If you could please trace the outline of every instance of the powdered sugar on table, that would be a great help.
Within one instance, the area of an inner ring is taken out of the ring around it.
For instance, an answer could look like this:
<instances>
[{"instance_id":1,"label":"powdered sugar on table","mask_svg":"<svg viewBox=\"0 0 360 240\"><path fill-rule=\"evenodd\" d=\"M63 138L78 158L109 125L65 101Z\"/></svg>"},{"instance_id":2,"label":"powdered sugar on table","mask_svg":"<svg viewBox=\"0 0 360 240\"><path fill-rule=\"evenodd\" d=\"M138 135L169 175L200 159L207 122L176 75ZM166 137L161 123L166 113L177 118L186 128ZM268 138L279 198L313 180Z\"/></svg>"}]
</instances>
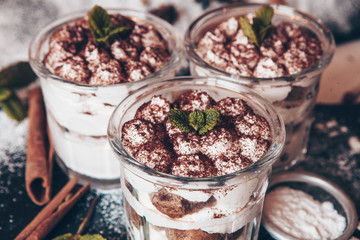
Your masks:
<instances>
[{"instance_id":1,"label":"powdered sugar on table","mask_svg":"<svg viewBox=\"0 0 360 240\"><path fill-rule=\"evenodd\" d=\"M25 163L25 159L19 157L25 155L26 147L26 142L28 123L27 119L19 123L15 121L10 119L3 111L0 111L0 164L0 175L8 171L12 173L16 173L20 177L23 173L17 170L24 168Z\"/></svg>"},{"instance_id":2,"label":"powdered sugar on table","mask_svg":"<svg viewBox=\"0 0 360 240\"><path fill-rule=\"evenodd\" d=\"M320 202L316 200L310 195L302 191L293 189L288 187L279 187L267 194L264 206L264 215L275 225L288 234L300 239L334 239L340 236L346 227L346 221L345 217L339 214L334 207L333 203L328 201Z\"/></svg>"}]
</instances>

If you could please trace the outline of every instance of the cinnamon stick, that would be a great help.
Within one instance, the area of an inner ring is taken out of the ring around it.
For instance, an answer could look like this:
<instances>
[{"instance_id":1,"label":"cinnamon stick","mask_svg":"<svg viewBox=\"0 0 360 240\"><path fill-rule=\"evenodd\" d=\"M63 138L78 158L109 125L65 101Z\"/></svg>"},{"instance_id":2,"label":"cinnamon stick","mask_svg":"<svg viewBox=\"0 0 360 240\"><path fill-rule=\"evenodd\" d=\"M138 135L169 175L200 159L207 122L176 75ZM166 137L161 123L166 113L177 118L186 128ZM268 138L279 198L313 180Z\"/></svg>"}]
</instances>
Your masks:
<instances>
[{"instance_id":1,"label":"cinnamon stick","mask_svg":"<svg viewBox=\"0 0 360 240\"><path fill-rule=\"evenodd\" d=\"M50 216L43 221L37 227L26 239L29 240L41 240L45 238L46 236L53 228L67 213L84 194L89 188L91 184L87 183L68 200L61 204L57 210Z\"/></svg>"},{"instance_id":2,"label":"cinnamon stick","mask_svg":"<svg viewBox=\"0 0 360 240\"><path fill-rule=\"evenodd\" d=\"M46 117L41 88L37 87L30 90L29 99L29 112L28 110L29 125L27 143L27 154L25 172L25 184L28 195L33 202L38 205L43 205L50 201L52 164L53 152L52 146L48 146L48 142L46 126ZM48 147L50 147L50 151L48 151Z\"/></svg>"},{"instance_id":3,"label":"cinnamon stick","mask_svg":"<svg viewBox=\"0 0 360 240\"><path fill-rule=\"evenodd\" d=\"M66 199L77 184L77 178L71 178L68 182L57 194L37 215L19 234L14 240L35 239L43 239L60 220L73 206L83 195L89 188L89 184L84 185L84 186L68 199Z\"/></svg>"},{"instance_id":4,"label":"cinnamon stick","mask_svg":"<svg viewBox=\"0 0 360 240\"><path fill-rule=\"evenodd\" d=\"M46 124L47 135L48 141L48 177L49 191L49 198L50 198L52 182L53 164L55 151L54 148L48 124Z\"/></svg>"}]
</instances>

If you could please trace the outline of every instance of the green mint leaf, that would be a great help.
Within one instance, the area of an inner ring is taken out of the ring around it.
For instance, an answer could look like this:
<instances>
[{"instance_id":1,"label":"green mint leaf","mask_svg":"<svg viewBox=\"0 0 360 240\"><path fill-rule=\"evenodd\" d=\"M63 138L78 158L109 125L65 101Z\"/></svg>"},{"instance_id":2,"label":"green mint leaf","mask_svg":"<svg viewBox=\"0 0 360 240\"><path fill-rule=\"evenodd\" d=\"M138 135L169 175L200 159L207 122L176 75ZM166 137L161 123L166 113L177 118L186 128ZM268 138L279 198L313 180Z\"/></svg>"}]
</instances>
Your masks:
<instances>
[{"instance_id":1,"label":"green mint leaf","mask_svg":"<svg viewBox=\"0 0 360 240\"><path fill-rule=\"evenodd\" d=\"M274 9L271 7L267 5L263 6L256 12L256 14L255 18L260 19L262 23L262 25L266 27L266 26L271 25L271 21L274 13Z\"/></svg>"},{"instance_id":2,"label":"green mint leaf","mask_svg":"<svg viewBox=\"0 0 360 240\"><path fill-rule=\"evenodd\" d=\"M189 114L189 125L195 129L195 131L197 131L201 128L204 127L205 123L205 119L204 112L203 114L200 110L196 110Z\"/></svg>"},{"instance_id":3,"label":"green mint leaf","mask_svg":"<svg viewBox=\"0 0 360 240\"><path fill-rule=\"evenodd\" d=\"M110 15L108 14L106 10L101 7L97 5L95 5L90 11L88 16L88 20L90 28L91 31L95 39L99 38L104 37L108 34L112 26L111 19Z\"/></svg>"},{"instance_id":4,"label":"green mint leaf","mask_svg":"<svg viewBox=\"0 0 360 240\"><path fill-rule=\"evenodd\" d=\"M110 31L107 37L107 42L113 42L119 35L119 34L124 32L127 31L131 30L131 28L126 26L121 26L123 27L119 27L114 29Z\"/></svg>"},{"instance_id":5,"label":"green mint leaf","mask_svg":"<svg viewBox=\"0 0 360 240\"><path fill-rule=\"evenodd\" d=\"M0 101L3 101L10 97L12 93L10 89L4 88L0 88Z\"/></svg>"},{"instance_id":6,"label":"green mint leaf","mask_svg":"<svg viewBox=\"0 0 360 240\"><path fill-rule=\"evenodd\" d=\"M90 11L88 15L89 18L88 21L90 28L92 34L96 42L101 45L105 45L107 46L112 43L115 39L121 37L121 33L128 32L132 28L128 26L122 26L115 28L114 29L111 21L111 17L107 12L107 11L99 6L95 5Z\"/></svg>"},{"instance_id":7,"label":"green mint leaf","mask_svg":"<svg viewBox=\"0 0 360 240\"><path fill-rule=\"evenodd\" d=\"M27 112L25 108L17 96L13 93L12 92L11 96L1 102L1 105L3 110L10 118L15 120L18 121L22 121L27 116Z\"/></svg>"},{"instance_id":8,"label":"green mint leaf","mask_svg":"<svg viewBox=\"0 0 360 240\"><path fill-rule=\"evenodd\" d=\"M261 19L255 18L253 19L252 30L253 28L255 35L256 33L257 41L259 45L255 45L258 47L260 47L261 44L266 35L266 31L262 23Z\"/></svg>"},{"instance_id":9,"label":"green mint leaf","mask_svg":"<svg viewBox=\"0 0 360 240\"><path fill-rule=\"evenodd\" d=\"M187 112L179 110L180 109L174 108L176 109L171 109L167 114L169 120L171 124L184 132L189 132L192 130L189 124L189 115Z\"/></svg>"},{"instance_id":10,"label":"green mint leaf","mask_svg":"<svg viewBox=\"0 0 360 240\"><path fill-rule=\"evenodd\" d=\"M56 237L51 240L73 240L72 235L71 233L66 233L68 234L64 234Z\"/></svg>"},{"instance_id":11,"label":"green mint leaf","mask_svg":"<svg viewBox=\"0 0 360 240\"><path fill-rule=\"evenodd\" d=\"M241 17L240 16L239 22L243 31L245 36L246 36L259 48L264 40L268 30L272 27L271 23L274 12L274 10L272 7L265 5L258 9L256 13L256 15L253 19L253 24L251 25L249 20L247 18Z\"/></svg>"},{"instance_id":12,"label":"green mint leaf","mask_svg":"<svg viewBox=\"0 0 360 240\"><path fill-rule=\"evenodd\" d=\"M213 129L216 125L220 115L219 111L213 108L205 110L206 111L195 110L189 114L185 111L180 110L175 108L168 112L168 118L172 125L183 131L187 133L194 130L200 135L208 131Z\"/></svg>"},{"instance_id":13,"label":"green mint leaf","mask_svg":"<svg viewBox=\"0 0 360 240\"><path fill-rule=\"evenodd\" d=\"M123 33L122 32L130 30L131 28L127 26L121 26L123 27L119 27L114 29L109 32L109 36L115 35L119 33Z\"/></svg>"},{"instance_id":14,"label":"green mint leaf","mask_svg":"<svg viewBox=\"0 0 360 240\"><path fill-rule=\"evenodd\" d=\"M269 25L268 26L261 28L259 32L258 37L260 42L264 42L262 41L264 40L268 30L273 26Z\"/></svg>"},{"instance_id":15,"label":"green mint leaf","mask_svg":"<svg viewBox=\"0 0 360 240\"><path fill-rule=\"evenodd\" d=\"M220 117L220 112L217 110L213 108L209 109L207 109L204 111L205 119L205 123L204 127L202 127L199 131L200 136L202 134L213 129L216 125Z\"/></svg>"},{"instance_id":16,"label":"green mint leaf","mask_svg":"<svg viewBox=\"0 0 360 240\"><path fill-rule=\"evenodd\" d=\"M106 10L97 5L95 5L90 11L88 15L88 21L91 32L96 42L102 45L104 45L108 44L108 36L112 29L112 24L110 15L108 14Z\"/></svg>"},{"instance_id":17,"label":"green mint leaf","mask_svg":"<svg viewBox=\"0 0 360 240\"><path fill-rule=\"evenodd\" d=\"M19 88L24 87L28 85L32 82L36 80L37 76L36 75L32 70L28 62L18 62L16 63L11 65L4 68L0 71L0 87L15 88Z\"/></svg>"},{"instance_id":18,"label":"green mint leaf","mask_svg":"<svg viewBox=\"0 0 360 240\"><path fill-rule=\"evenodd\" d=\"M241 26L243 32L245 36L246 36L258 47L260 46L257 35L253 28L248 19L244 17L240 17L240 21L239 22Z\"/></svg>"},{"instance_id":19,"label":"green mint leaf","mask_svg":"<svg viewBox=\"0 0 360 240\"><path fill-rule=\"evenodd\" d=\"M131 29L130 27L120 27L110 31L107 36L97 38L96 40L99 44L106 45L113 42L119 35L121 33L127 31Z\"/></svg>"},{"instance_id":20,"label":"green mint leaf","mask_svg":"<svg viewBox=\"0 0 360 240\"><path fill-rule=\"evenodd\" d=\"M80 236L78 240L106 240L106 239L102 237L102 236L98 234L94 234L90 235L91 234L85 234L87 235Z\"/></svg>"},{"instance_id":21,"label":"green mint leaf","mask_svg":"<svg viewBox=\"0 0 360 240\"><path fill-rule=\"evenodd\" d=\"M106 36L104 37L102 37L96 38L96 42L100 45L102 46L106 46L107 45L108 37Z\"/></svg>"},{"instance_id":22,"label":"green mint leaf","mask_svg":"<svg viewBox=\"0 0 360 240\"><path fill-rule=\"evenodd\" d=\"M274 12L273 8L269 6L262 6L256 13L256 15L254 19L253 20L253 28L257 34L258 40L260 44L260 46L265 37L267 32L272 26L271 27L271 22Z\"/></svg>"},{"instance_id":23,"label":"green mint leaf","mask_svg":"<svg viewBox=\"0 0 360 240\"><path fill-rule=\"evenodd\" d=\"M66 233L68 234L61 235L54 238L51 240L107 240L100 235L98 234L86 234L82 236L76 237L74 234L74 236L70 233Z\"/></svg>"}]
</instances>

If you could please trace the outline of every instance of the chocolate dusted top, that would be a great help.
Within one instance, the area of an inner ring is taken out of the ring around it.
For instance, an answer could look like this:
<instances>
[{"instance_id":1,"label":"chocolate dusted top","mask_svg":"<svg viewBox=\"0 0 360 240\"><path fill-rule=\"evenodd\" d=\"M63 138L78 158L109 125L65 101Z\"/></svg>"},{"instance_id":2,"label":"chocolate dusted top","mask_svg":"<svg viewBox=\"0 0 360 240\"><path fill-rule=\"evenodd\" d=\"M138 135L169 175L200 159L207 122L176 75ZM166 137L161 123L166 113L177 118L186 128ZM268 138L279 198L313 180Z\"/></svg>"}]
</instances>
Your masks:
<instances>
[{"instance_id":1,"label":"chocolate dusted top","mask_svg":"<svg viewBox=\"0 0 360 240\"><path fill-rule=\"evenodd\" d=\"M140 106L135 114L135 118L125 123L122 128L121 133L122 142L126 150L139 162L158 171L184 177L208 177L224 175L246 168L261 158L269 149L271 138L269 123L263 117L255 113L245 101L237 98L224 98L217 102L206 92L198 90L183 93L176 101L171 103L161 96L153 96L151 100ZM187 133L182 131L171 124L167 116L170 109L176 107L190 113L194 110L203 110L215 107L220 113L220 119L214 128L201 135L194 131Z\"/></svg>"},{"instance_id":2,"label":"chocolate dusted top","mask_svg":"<svg viewBox=\"0 0 360 240\"><path fill-rule=\"evenodd\" d=\"M161 123L165 120L167 112L169 112L171 107L169 102L163 98L159 96L154 96L151 100L150 102L144 104L138 109L136 113L135 118L141 118L149 121L153 123L154 124Z\"/></svg>"},{"instance_id":3,"label":"chocolate dusted top","mask_svg":"<svg viewBox=\"0 0 360 240\"><path fill-rule=\"evenodd\" d=\"M170 54L168 48L167 43L152 25L148 24L139 24L126 17L119 14L112 14L111 20L114 27L127 26L131 29L120 33L116 40L110 46L101 46L96 42L91 33L88 22L88 16L78 19L75 23L62 26L54 32L49 41L49 51L45 56L43 61L45 66L53 73L67 80L83 84L98 85L109 85L136 81L144 78L148 76L162 68L170 58Z\"/></svg>"},{"instance_id":4,"label":"chocolate dusted top","mask_svg":"<svg viewBox=\"0 0 360 240\"><path fill-rule=\"evenodd\" d=\"M209 109L213 105L214 101L208 94L204 92L199 90L196 90L188 93L184 93L178 100L175 104L179 109L184 111L188 111L190 112L195 110L199 110L204 111L202 110Z\"/></svg>"},{"instance_id":5,"label":"chocolate dusted top","mask_svg":"<svg viewBox=\"0 0 360 240\"><path fill-rule=\"evenodd\" d=\"M208 31L202 36L197 45L196 51L201 58L214 67L231 74L251 77L268 78L286 76L301 72L315 64L321 57L323 53L322 47L320 41L311 33L304 28L288 21L284 21L270 29L267 34L262 45L258 48L244 35L237 18L234 17L222 22ZM251 22L252 17L250 15L246 16Z\"/></svg>"}]
</instances>

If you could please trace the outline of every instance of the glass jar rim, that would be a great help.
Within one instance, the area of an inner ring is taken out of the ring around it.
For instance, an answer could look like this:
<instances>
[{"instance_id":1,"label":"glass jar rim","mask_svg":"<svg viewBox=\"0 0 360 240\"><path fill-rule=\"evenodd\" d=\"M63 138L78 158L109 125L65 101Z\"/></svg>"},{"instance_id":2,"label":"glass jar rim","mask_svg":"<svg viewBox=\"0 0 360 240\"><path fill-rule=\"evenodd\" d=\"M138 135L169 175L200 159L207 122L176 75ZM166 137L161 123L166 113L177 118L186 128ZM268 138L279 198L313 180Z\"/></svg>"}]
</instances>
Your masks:
<instances>
[{"instance_id":1,"label":"glass jar rim","mask_svg":"<svg viewBox=\"0 0 360 240\"><path fill-rule=\"evenodd\" d=\"M190 24L185 33L184 42L185 54L188 59L196 64L205 68L213 74L220 74L232 80L239 80L243 83L247 84L267 81L270 82L284 81L288 84L302 79L309 74L316 74L319 72L329 64L335 52L335 41L332 33L324 24L321 20L297 9L285 5L277 4L247 3L233 3L231 4L227 4L207 11L198 17ZM216 16L222 13L240 8L251 8L252 11L264 5L268 5L274 8L274 15L280 12L282 16L290 17L290 14L299 16L300 17L307 22L312 24L327 41L327 47L323 50L323 54L317 62L310 67L300 72L286 76L266 78L253 77L231 74L215 67L203 60L195 51L197 42L194 41L192 37L192 32L195 27L202 28L202 26L197 26L198 23L209 16Z\"/></svg>"},{"instance_id":2,"label":"glass jar rim","mask_svg":"<svg viewBox=\"0 0 360 240\"><path fill-rule=\"evenodd\" d=\"M30 43L28 52L29 58L29 62L32 68L37 75L43 77L49 77L50 79L65 83L73 86L87 89L108 88L119 86L131 86L140 83L146 82L158 78L162 78L166 72L173 71L177 68L177 64L181 61L183 52L183 45L180 37L176 29L169 23L153 14L143 11L126 8L106 8L109 14L119 13L135 19L135 20L147 22L155 26L158 32L159 28L169 34L169 36L173 37L173 42L174 46L172 49L169 61L159 70L144 78L137 81L128 82L109 85L95 85L80 83L68 80L64 78L60 77L48 70L42 62L44 56L40 52L41 48L44 44L48 44L46 36L50 36L56 30L63 25L72 23L78 19L84 17L88 14L89 10L81 10L72 12L58 17L48 22L35 34Z\"/></svg>"},{"instance_id":3,"label":"glass jar rim","mask_svg":"<svg viewBox=\"0 0 360 240\"><path fill-rule=\"evenodd\" d=\"M285 127L282 119L268 100L262 97L253 90L245 86L233 82L221 77L207 77L185 76L163 79L153 84L144 86L129 95L117 106L109 120L108 131L108 139L114 151L120 157L122 162L133 169L136 173L147 172L145 173L160 182L164 182L168 185L183 185L184 183L205 184L218 184L222 185L227 182L240 176L247 176L252 173L260 170L273 163L280 154L283 148L285 140ZM152 95L156 95L156 91L169 88L175 84L179 84L205 85L222 89L236 93L240 95L240 93L254 97L256 101L266 109L268 115L267 118L271 118L271 123L273 135L271 146L266 154L261 158L250 166L235 172L225 175L201 178L187 177L177 176L160 172L146 166L140 163L125 150L120 137L121 129L120 123L123 116L122 111L126 112L133 97L134 98ZM218 81L225 85L218 86ZM236 92L230 89L237 89ZM199 84L196 81L203 82ZM237 91L241 88L241 92ZM154 91L149 90L154 89Z\"/></svg>"}]
</instances>

